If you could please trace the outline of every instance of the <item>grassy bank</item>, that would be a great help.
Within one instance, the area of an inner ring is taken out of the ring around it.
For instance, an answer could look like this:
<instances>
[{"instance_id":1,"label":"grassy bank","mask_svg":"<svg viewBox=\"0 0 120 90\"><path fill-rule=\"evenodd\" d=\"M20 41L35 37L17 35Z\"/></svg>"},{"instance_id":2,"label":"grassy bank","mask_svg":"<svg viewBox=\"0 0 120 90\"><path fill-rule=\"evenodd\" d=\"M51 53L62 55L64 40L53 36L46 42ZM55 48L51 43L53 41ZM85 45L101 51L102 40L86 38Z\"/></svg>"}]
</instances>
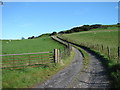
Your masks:
<instances>
[{"instance_id":1,"label":"grassy bank","mask_svg":"<svg viewBox=\"0 0 120 90\"><path fill-rule=\"evenodd\" d=\"M52 63L47 65L41 65L38 67L30 67L28 66L27 68L12 70L3 70L2 73L2 82L3 88L23 88L32 87L36 84L41 83L45 80L46 80L56 73L60 70L64 68L65 66L69 65L71 61L74 57L75 53L72 51L70 56L64 57L62 61L63 61L63 64L56 64ZM30 40L10 41L3 41L3 54L10 54L15 53L13 54L23 53L40 52L47 51L51 51L55 48L63 50L64 48L65 47L61 44L53 40L52 40L50 36L43 36L41 37L36 39ZM8 42L10 43L5 43Z\"/></svg>"}]
</instances>

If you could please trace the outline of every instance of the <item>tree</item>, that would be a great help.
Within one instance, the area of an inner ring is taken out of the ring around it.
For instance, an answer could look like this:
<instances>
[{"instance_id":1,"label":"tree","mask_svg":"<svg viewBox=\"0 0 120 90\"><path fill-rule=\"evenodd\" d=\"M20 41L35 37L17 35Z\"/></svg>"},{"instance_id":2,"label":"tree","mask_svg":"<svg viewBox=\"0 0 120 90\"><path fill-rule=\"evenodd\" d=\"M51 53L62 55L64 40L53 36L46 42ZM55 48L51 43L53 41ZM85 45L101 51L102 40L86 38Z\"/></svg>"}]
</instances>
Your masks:
<instances>
[{"instance_id":1,"label":"tree","mask_svg":"<svg viewBox=\"0 0 120 90\"><path fill-rule=\"evenodd\" d=\"M29 39L34 39L36 37L34 36L30 37L27 38Z\"/></svg>"},{"instance_id":2,"label":"tree","mask_svg":"<svg viewBox=\"0 0 120 90\"><path fill-rule=\"evenodd\" d=\"M26 38L22 37L21 40L24 40Z\"/></svg>"},{"instance_id":3,"label":"tree","mask_svg":"<svg viewBox=\"0 0 120 90\"><path fill-rule=\"evenodd\" d=\"M117 23L117 25L120 25L120 23Z\"/></svg>"},{"instance_id":4,"label":"tree","mask_svg":"<svg viewBox=\"0 0 120 90\"><path fill-rule=\"evenodd\" d=\"M59 34L64 34L65 32L64 31L60 31Z\"/></svg>"},{"instance_id":5,"label":"tree","mask_svg":"<svg viewBox=\"0 0 120 90\"><path fill-rule=\"evenodd\" d=\"M58 32L54 32L49 35L51 36L52 35L56 35L57 33Z\"/></svg>"},{"instance_id":6,"label":"tree","mask_svg":"<svg viewBox=\"0 0 120 90\"><path fill-rule=\"evenodd\" d=\"M80 28L84 31L87 31L91 29L92 28L88 25L84 25Z\"/></svg>"},{"instance_id":7,"label":"tree","mask_svg":"<svg viewBox=\"0 0 120 90\"><path fill-rule=\"evenodd\" d=\"M97 24L89 26L91 27L91 29L99 28L103 25L99 24Z\"/></svg>"}]
</instances>

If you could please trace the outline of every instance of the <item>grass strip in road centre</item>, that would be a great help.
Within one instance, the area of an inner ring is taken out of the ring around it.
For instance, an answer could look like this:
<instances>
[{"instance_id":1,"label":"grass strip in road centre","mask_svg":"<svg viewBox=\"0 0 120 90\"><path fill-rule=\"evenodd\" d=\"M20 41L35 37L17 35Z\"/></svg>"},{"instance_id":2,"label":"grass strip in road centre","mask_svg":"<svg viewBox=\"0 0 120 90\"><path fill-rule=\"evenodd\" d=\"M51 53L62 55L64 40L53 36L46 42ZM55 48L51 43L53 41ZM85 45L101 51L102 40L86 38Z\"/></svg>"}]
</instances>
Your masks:
<instances>
[{"instance_id":1,"label":"grass strip in road centre","mask_svg":"<svg viewBox=\"0 0 120 90\"><path fill-rule=\"evenodd\" d=\"M83 57L83 69L87 69L89 64L89 60L90 58L87 52L81 48L77 46L73 45L74 47L78 49L81 53Z\"/></svg>"},{"instance_id":2,"label":"grass strip in road centre","mask_svg":"<svg viewBox=\"0 0 120 90\"><path fill-rule=\"evenodd\" d=\"M78 82L79 82L80 74L81 76L84 72L82 71L86 71L89 67L88 68L89 64L90 60L89 62L90 58L90 57L87 52L83 49L75 45L71 45L74 47L79 50L82 55L82 68L81 69L72 80L71 82L73 83L71 83L66 87L69 88L73 88L77 81Z\"/></svg>"}]
</instances>

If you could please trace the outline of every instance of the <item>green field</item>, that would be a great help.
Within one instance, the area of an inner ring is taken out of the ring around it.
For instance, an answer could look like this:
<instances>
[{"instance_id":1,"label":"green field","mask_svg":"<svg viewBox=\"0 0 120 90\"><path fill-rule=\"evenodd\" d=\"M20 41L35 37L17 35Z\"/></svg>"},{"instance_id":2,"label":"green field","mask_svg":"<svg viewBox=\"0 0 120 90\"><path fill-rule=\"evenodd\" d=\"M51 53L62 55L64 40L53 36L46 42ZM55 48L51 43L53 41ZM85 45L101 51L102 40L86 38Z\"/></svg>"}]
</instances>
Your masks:
<instances>
[{"instance_id":1,"label":"green field","mask_svg":"<svg viewBox=\"0 0 120 90\"><path fill-rule=\"evenodd\" d=\"M8 40L3 40L2 43L2 54L12 54L27 53L32 53L41 52L54 51L52 50L56 48L59 49L59 48L62 49L64 48L64 46L59 44L60 43L53 41L55 40L52 40L50 36L46 35L45 35L40 38L33 39L19 40L12 40L11 42Z\"/></svg>"},{"instance_id":2,"label":"green field","mask_svg":"<svg viewBox=\"0 0 120 90\"><path fill-rule=\"evenodd\" d=\"M103 45L103 50L98 50L100 53L106 55L104 56L108 56L107 47L108 47L110 48L111 58L112 59L116 62L118 58L117 59L117 54L118 50L117 52L118 46L118 33L117 29L113 29L113 26L110 31L108 29L100 30L96 29L96 32L95 30L93 31L88 31L75 33L69 34L65 34L59 37L61 37L69 41L71 41L80 45L82 45L92 48L92 46L95 46L96 48L96 50L102 48ZM104 31L105 30L107 31Z\"/></svg>"},{"instance_id":3,"label":"green field","mask_svg":"<svg viewBox=\"0 0 120 90\"><path fill-rule=\"evenodd\" d=\"M109 27L101 29L102 28L92 29L89 31L98 31L109 30L107 31L114 30L118 30L118 27L116 26L112 26L114 27Z\"/></svg>"},{"instance_id":4,"label":"green field","mask_svg":"<svg viewBox=\"0 0 120 90\"><path fill-rule=\"evenodd\" d=\"M2 70L2 82L3 88L20 88L35 87L33 86L44 81L45 80L46 80L70 63L71 61L74 57L74 52L71 52L71 56L62 58L64 65L56 64L52 63L48 65L44 65L37 67L32 67L28 66L27 68L17 69L13 69L9 70L5 69ZM34 39L26 40L12 40L11 42L7 40L4 40L2 46L2 54L12 54L27 53L42 52L53 51L55 48L63 50L64 48L65 47L61 44L53 40L52 39L51 37L47 35L43 35L42 37ZM3 63L5 62L3 61L2 61Z\"/></svg>"}]
</instances>

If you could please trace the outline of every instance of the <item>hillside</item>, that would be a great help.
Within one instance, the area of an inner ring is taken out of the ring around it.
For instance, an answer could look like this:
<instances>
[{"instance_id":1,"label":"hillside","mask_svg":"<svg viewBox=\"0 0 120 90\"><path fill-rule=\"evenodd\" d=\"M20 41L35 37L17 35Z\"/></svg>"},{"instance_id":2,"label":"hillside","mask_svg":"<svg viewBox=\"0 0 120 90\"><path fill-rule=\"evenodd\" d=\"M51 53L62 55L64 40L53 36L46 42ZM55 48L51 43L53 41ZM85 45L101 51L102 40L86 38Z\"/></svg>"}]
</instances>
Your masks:
<instances>
[{"instance_id":1,"label":"hillside","mask_svg":"<svg viewBox=\"0 0 120 90\"><path fill-rule=\"evenodd\" d=\"M56 48L60 49L59 48L63 49L64 47L64 46L53 40L52 39L49 35L44 35L38 38L32 39L18 40L10 40L12 41L8 40L3 40L2 43L2 54L12 54L27 53L32 53L41 52L54 51L52 50ZM48 46L49 44L49 48Z\"/></svg>"},{"instance_id":2,"label":"hillside","mask_svg":"<svg viewBox=\"0 0 120 90\"><path fill-rule=\"evenodd\" d=\"M106 49L108 46L111 50L111 54L113 54L115 60L115 57L117 57L117 53L118 41L118 29L116 27L112 28L114 27L109 27L109 29L94 29L89 31L79 32L78 33L64 34L59 36L66 40L71 41L75 43L89 47L93 45L99 47L103 46L104 49ZM107 52L105 52L103 53L107 54ZM103 50L105 51L107 50Z\"/></svg>"}]
</instances>

